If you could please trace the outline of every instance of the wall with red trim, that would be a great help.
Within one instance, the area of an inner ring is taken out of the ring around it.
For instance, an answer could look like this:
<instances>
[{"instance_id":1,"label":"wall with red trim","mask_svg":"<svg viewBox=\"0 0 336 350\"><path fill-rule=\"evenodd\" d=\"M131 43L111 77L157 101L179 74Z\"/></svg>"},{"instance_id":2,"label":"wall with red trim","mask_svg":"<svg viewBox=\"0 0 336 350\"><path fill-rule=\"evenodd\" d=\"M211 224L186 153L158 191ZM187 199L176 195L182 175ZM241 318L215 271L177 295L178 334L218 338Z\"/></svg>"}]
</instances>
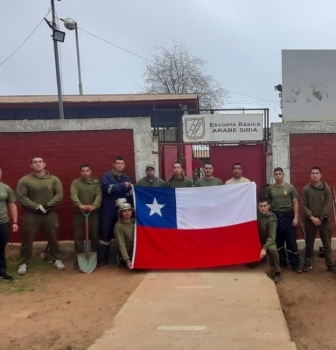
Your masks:
<instances>
[{"instance_id":1,"label":"wall with red trim","mask_svg":"<svg viewBox=\"0 0 336 350\"><path fill-rule=\"evenodd\" d=\"M73 240L72 219L72 206L70 198L70 187L72 180L79 177L79 164L88 162L92 167L94 176L101 178L102 174L111 169L115 156L122 156L126 163L126 171L134 182L135 178L135 166L134 153L133 130L124 130L82 131L44 132L0 133L0 147L1 151L0 162L3 174L1 180L15 190L19 179L30 172L30 159L35 156L43 157L47 165L46 169L61 179L64 189L64 198L62 203L57 206L60 222L60 240ZM11 233L10 242L20 242L22 231L22 212L19 205L19 219L20 229L18 233ZM46 239L40 233L37 238L41 240Z\"/></svg>"},{"instance_id":2,"label":"wall with red trim","mask_svg":"<svg viewBox=\"0 0 336 350\"><path fill-rule=\"evenodd\" d=\"M326 134L321 133L317 134L290 134L290 176L291 182L295 187L299 193L300 210L302 221L304 218L301 207L301 196L303 187L310 182L310 168L316 165L322 168L322 178L330 187L333 192L333 186L336 192L336 156L335 152L336 148L336 134ZM336 237L335 222L335 217L333 209L330 216L333 229L333 237ZM300 228L298 234L299 238L302 238L302 233ZM333 200L335 198L334 193L332 193Z\"/></svg>"}]
</instances>

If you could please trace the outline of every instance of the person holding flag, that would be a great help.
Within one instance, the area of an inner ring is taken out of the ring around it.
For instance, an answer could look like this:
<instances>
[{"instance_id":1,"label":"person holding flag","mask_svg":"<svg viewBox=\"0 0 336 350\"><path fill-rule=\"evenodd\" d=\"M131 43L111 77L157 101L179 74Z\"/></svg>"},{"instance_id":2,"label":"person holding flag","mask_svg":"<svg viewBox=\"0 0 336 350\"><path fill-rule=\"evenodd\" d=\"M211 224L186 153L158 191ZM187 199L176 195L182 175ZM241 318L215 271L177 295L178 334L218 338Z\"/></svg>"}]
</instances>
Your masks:
<instances>
[{"instance_id":1,"label":"person holding flag","mask_svg":"<svg viewBox=\"0 0 336 350\"><path fill-rule=\"evenodd\" d=\"M260 240L262 247L260 254L260 260L262 260L266 255L271 268L271 276L276 284L281 281L281 270L280 266L279 257L275 240L276 239L277 221L275 214L270 211L270 204L267 198L262 198L259 200L258 207L259 211L258 216L258 227Z\"/></svg>"},{"instance_id":2,"label":"person holding flag","mask_svg":"<svg viewBox=\"0 0 336 350\"><path fill-rule=\"evenodd\" d=\"M98 263L100 268L107 266L110 247L110 242L114 235L114 227L118 219L118 208L116 201L120 198L125 198L128 200L132 200L132 186L130 177L125 172L125 160L121 157L117 157L114 162L113 169L104 174L101 181L101 187L103 195L101 206L99 234L99 244Z\"/></svg>"},{"instance_id":3,"label":"person holding flag","mask_svg":"<svg viewBox=\"0 0 336 350\"><path fill-rule=\"evenodd\" d=\"M135 226L134 211L129 203L124 203L120 205L118 210L119 218L114 228L114 233L118 249L120 254L118 254L118 263L124 264L130 269L132 269L133 246L134 244L134 230Z\"/></svg>"}]
</instances>

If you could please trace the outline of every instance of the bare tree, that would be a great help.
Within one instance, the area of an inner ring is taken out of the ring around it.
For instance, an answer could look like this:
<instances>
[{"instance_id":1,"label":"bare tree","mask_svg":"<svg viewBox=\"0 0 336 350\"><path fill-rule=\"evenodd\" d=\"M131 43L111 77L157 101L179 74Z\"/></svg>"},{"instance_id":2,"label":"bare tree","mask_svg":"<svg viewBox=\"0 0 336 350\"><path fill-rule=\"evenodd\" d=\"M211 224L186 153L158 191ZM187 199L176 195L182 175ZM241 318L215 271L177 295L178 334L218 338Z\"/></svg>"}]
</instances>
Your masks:
<instances>
[{"instance_id":1,"label":"bare tree","mask_svg":"<svg viewBox=\"0 0 336 350\"><path fill-rule=\"evenodd\" d=\"M183 45L174 44L173 50L169 50L163 47L158 46L154 48L161 51L161 55L154 55L150 62L146 63L146 70L144 74L145 82L144 90L148 93L167 93L171 94L186 93L193 93L198 94L200 103L200 109L206 109L219 108L223 107L228 96L226 92L216 80L210 75L205 74L202 69L205 63L204 61L196 57L191 57L188 53Z\"/></svg>"}]
</instances>

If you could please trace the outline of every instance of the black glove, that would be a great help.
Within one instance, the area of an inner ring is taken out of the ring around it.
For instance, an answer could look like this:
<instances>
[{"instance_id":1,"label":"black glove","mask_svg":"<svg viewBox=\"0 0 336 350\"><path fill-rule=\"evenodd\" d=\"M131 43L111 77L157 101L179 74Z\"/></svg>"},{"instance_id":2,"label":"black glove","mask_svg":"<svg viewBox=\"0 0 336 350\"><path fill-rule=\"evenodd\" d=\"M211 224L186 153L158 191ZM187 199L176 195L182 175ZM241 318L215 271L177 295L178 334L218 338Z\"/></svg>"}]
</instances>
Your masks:
<instances>
[{"instance_id":1,"label":"black glove","mask_svg":"<svg viewBox=\"0 0 336 350\"><path fill-rule=\"evenodd\" d=\"M325 216L321 216L320 219L321 223L322 223L328 219L328 217L326 214Z\"/></svg>"},{"instance_id":2,"label":"black glove","mask_svg":"<svg viewBox=\"0 0 336 350\"><path fill-rule=\"evenodd\" d=\"M46 205L42 205L40 204L35 210L36 212L44 215L48 213L49 212L51 208L50 207Z\"/></svg>"}]
</instances>

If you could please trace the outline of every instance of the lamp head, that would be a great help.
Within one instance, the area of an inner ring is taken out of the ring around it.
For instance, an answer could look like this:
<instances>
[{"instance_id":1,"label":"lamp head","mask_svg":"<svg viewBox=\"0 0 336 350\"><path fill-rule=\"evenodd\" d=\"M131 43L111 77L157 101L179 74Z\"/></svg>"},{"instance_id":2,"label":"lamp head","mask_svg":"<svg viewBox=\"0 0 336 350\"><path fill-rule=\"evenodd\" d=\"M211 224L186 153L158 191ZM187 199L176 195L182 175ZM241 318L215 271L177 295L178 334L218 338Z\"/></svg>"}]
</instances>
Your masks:
<instances>
[{"instance_id":1,"label":"lamp head","mask_svg":"<svg viewBox=\"0 0 336 350\"><path fill-rule=\"evenodd\" d=\"M77 25L76 21L74 21L74 20L70 18L66 18L64 21L64 25L66 29L71 30L72 30L76 29Z\"/></svg>"}]
</instances>

